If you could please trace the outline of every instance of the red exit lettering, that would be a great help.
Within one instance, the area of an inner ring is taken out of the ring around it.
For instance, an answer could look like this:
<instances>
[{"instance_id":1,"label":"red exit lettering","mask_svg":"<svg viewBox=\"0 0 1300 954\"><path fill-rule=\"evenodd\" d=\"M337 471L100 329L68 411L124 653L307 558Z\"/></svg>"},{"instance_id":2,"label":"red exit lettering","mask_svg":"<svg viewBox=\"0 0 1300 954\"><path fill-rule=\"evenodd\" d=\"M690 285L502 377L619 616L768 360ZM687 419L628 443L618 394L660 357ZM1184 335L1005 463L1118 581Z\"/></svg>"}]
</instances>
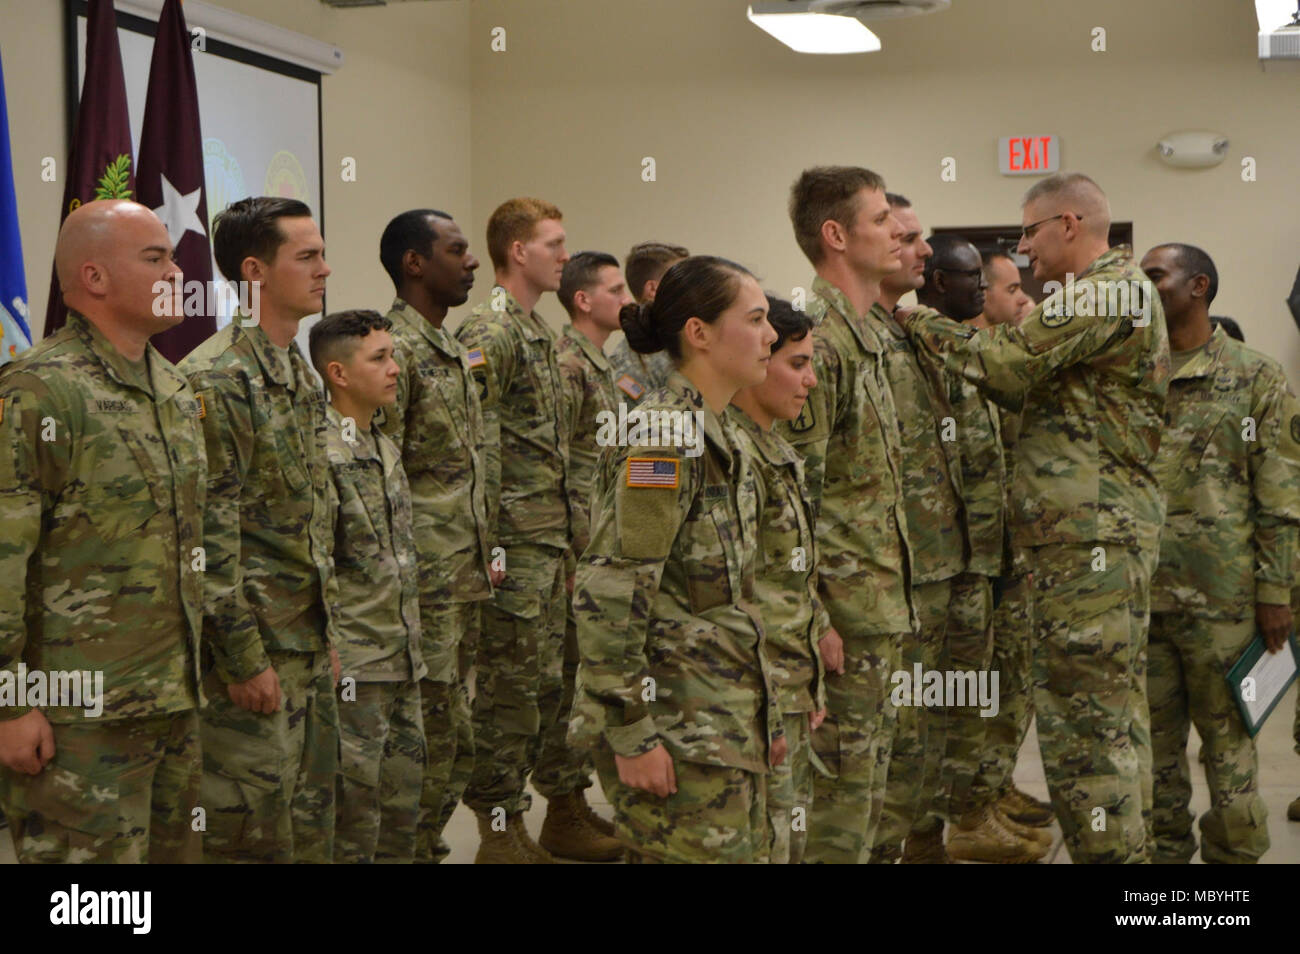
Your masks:
<instances>
[{"instance_id":1,"label":"red exit lettering","mask_svg":"<svg viewBox=\"0 0 1300 954\"><path fill-rule=\"evenodd\" d=\"M1031 171L1048 168L1049 162L1049 151L1050 135L1040 137L1011 137L1008 141L1008 166L1011 171Z\"/></svg>"}]
</instances>

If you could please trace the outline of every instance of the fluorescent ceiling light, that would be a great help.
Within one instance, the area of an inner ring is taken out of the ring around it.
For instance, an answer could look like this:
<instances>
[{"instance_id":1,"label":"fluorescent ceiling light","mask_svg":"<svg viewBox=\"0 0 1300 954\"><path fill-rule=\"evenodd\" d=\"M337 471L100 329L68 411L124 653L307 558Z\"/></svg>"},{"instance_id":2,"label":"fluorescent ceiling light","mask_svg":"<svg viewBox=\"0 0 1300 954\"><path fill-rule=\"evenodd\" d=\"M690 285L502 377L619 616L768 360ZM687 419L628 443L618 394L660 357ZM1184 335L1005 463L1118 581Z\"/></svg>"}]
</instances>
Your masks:
<instances>
[{"instance_id":1,"label":"fluorescent ceiling light","mask_svg":"<svg viewBox=\"0 0 1300 954\"><path fill-rule=\"evenodd\" d=\"M881 50L881 40L860 21L851 17L811 13L757 13L751 5L747 11L748 20L796 52L816 54L845 54L871 52Z\"/></svg>"},{"instance_id":2,"label":"fluorescent ceiling light","mask_svg":"<svg viewBox=\"0 0 1300 954\"><path fill-rule=\"evenodd\" d=\"M1255 0L1255 5L1260 32L1272 32L1290 23L1297 12L1297 0Z\"/></svg>"}]
</instances>

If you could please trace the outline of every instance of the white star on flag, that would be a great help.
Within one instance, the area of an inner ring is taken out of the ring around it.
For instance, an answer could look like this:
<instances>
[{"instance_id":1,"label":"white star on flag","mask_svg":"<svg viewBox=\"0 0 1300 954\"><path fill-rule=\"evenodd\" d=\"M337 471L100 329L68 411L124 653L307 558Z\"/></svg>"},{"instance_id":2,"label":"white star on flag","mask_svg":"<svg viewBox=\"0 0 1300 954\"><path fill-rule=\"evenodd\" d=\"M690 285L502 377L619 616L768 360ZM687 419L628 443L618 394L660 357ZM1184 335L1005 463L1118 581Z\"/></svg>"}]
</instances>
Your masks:
<instances>
[{"instance_id":1,"label":"white star on flag","mask_svg":"<svg viewBox=\"0 0 1300 954\"><path fill-rule=\"evenodd\" d=\"M163 198L163 205L153 210L165 226L173 244L178 245L185 232L192 230L206 237L205 228L197 214L202 188L197 189L190 193L182 195L164 175L160 175Z\"/></svg>"}]
</instances>

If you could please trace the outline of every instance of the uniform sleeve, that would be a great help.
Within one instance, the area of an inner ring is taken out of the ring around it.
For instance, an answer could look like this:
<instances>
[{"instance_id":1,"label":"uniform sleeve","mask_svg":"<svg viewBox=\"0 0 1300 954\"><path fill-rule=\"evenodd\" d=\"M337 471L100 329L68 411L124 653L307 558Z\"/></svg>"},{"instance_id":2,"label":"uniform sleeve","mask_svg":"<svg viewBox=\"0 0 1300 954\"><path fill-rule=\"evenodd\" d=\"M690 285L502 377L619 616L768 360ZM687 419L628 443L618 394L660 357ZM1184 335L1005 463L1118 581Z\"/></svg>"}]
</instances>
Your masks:
<instances>
[{"instance_id":1,"label":"uniform sleeve","mask_svg":"<svg viewBox=\"0 0 1300 954\"><path fill-rule=\"evenodd\" d=\"M64 488L70 472L74 433L67 415L40 381L25 374L9 376L0 387L0 522L5 527L0 539L0 671L8 672L14 680L26 646L27 571L40 545L43 515ZM32 707L8 705L0 707L0 722L26 715Z\"/></svg>"},{"instance_id":2,"label":"uniform sleeve","mask_svg":"<svg viewBox=\"0 0 1300 954\"><path fill-rule=\"evenodd\" d=\"M1256 393L1252 414L1255 419L1257 437L1248 456L1249 475L1255 514L1254 532L1256 599L1259 603L1288 604L1297 569L1296 554L1300 539L1300 406L1285 379L1279 374L1263 374L1256 377Z\"/></svg>"},{"instance_id":3,"label":"uniform sleeve","mask_svg":"<svg viewBox=\"0 0 1300 954\"><path fill-rule=\"evenodd\" d=\"M1052 295L1037 306L1019 327L1005 324L978 330L950 319L930 308L919 308L901 317L901 322L914 344L953 372L972 382L999 405L1014 411L1022 409L1026 392L1061 370L1103 349L1111 340L1132 334L1133 326L1127 317L1105 318L1063 315L1060 296Z\"/></svg>"},{"instance_id":4,"label":"uniform sleeve","mask_svg":"<svg viewBox=\"0 0 1300 954\"><path fill-rule=\"evenodd\" d=\"M474 318L462 325L456 336L468 351L482 350L482 363L473 361L472 375L477 386L484 417L485 432L484 451L485 487L489 524L495 538L498 519L501 485L501 430L499 405L503 395L508 392L517 369L517 356L512 344L510 331L501 320Z\"/></svg>"},{"instance_id":5,"label":"uniform sleeve","mask_svg":"<svg viewBox=\"0 0 1300 954\"><path fill-rule=\"evenodd\" d=\"M245 682L270 666L255 618L245 599L241 558L241 497L253 451L253 423L247 394L232 378L195 374L190 383L203 402L203 430L209 470L209 480L204 525L206 568L204 578L204 640L212 651L217 673L227 683Z\"/></svg>"},{"instance_id":6,"label":"uniform sleeve","mask_svg":"<svg viewBox=\"0 0 1300 954\"><path fill-rule=\"evenodd\" d=\"M592 537L576 574L574 601L580 656L579 694L575 716L600 729L615 753L628 757L644 754L660 743L647 699L652 691L646 649L649 620L668 556L689 509L693 479L692 460L663 448L613 449L603 457L593 494ZM678 474L677 487L628 487L628 458L637 456L672 459Z\"/></svg>"}]
</instances>

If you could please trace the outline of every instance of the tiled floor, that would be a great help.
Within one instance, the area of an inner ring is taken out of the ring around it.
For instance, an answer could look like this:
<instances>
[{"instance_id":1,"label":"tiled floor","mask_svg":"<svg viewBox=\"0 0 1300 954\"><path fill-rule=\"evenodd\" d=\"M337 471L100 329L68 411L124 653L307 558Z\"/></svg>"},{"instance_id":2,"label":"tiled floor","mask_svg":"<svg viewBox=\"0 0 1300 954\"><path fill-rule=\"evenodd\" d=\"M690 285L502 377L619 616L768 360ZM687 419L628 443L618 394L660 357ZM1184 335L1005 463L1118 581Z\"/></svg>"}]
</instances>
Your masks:
<instances>
[{"instance_id":1,"label":"tiled floor","mask_svg":"<svg viewBox=\"0 0 1300 954\"><path fill-rule=\"evenodd\" d=\"M1297 687L1293 686L1265 726L1258 738L1263 796L1268 808L1272 847L1263 859L1265 863L1285 864L1300 863L1300 823L1287 821L1286 814L1287 805L1300 794L1300 756L1294 752L1292 733ZM451 848L450 863L471 863L479 842L473 814L462 805L451 819L446 836ZM1031 728L1016 771L1017 782L1023 789L1039 798L1047 799L1047 791L1036 736ZM1200 743L1193 731L1188 750L1193 769L1194 787L1192 809L1198 815L1208 807L1208 794L1196 758ZM534 838L539 833L545 812L545 801L534 796L532 809L525 818ZM1063 847L1057 829L1057 841L1044 863L1069 864L1071 860ZM12 864L15 860L7 829L0 832L0 862ZM594 808L605 817L610 817L610 809L597 786L589 794Z\"/></svg>"}]
</instances>

